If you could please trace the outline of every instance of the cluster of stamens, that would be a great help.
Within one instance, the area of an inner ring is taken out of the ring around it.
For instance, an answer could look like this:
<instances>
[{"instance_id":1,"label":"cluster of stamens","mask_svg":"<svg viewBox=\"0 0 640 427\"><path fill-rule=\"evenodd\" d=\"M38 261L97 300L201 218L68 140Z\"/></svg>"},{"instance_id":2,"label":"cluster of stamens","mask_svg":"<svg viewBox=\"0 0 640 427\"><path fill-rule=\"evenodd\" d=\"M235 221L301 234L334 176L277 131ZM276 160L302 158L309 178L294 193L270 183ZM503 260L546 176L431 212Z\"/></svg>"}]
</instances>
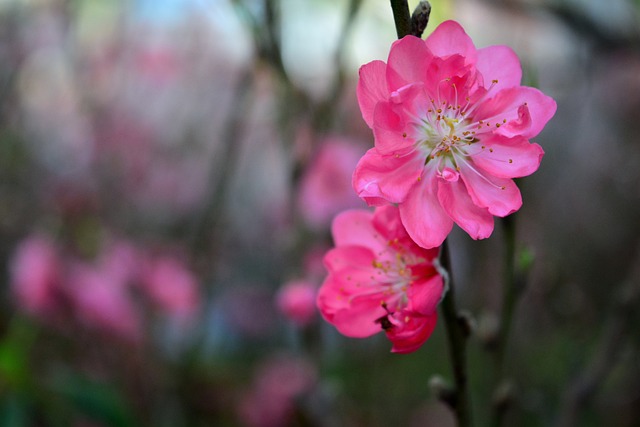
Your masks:
<instances>
[{"instance_id":1,"label":"cluster of stamens","mask_svg":"<svg viewBox=\"0 0 640 427\"><path fill-rule=\"evenodd\" d=\"M425 159L425 165L432 161L436 161L436 168L440 176L445 176L450 167L459 173L460 169L459 162L463 162L473 168L466 159L488 148L482 144L477 150L471 147L480 141L479 136L483 133L489 132L507 123L507 119L473 121L472 114L489 94L498 81L493 80L491 85L482 97L472 103L469 97L465 98L466 104L460 105L458 98L458 92L455 83L450 83L455 92L454 103L440 100L439 89L437 99L429 98L429 106L424 115L415 121L418 134L416 141L416 147L426 154ZM448 83L451 79L444 79L441 83ZM488 151L493 154L494 149L489 146ZM507 159L508 163L513 163L513 159ZM418 177L419 182L422 177Z\"/></svg>"}]
</instances>

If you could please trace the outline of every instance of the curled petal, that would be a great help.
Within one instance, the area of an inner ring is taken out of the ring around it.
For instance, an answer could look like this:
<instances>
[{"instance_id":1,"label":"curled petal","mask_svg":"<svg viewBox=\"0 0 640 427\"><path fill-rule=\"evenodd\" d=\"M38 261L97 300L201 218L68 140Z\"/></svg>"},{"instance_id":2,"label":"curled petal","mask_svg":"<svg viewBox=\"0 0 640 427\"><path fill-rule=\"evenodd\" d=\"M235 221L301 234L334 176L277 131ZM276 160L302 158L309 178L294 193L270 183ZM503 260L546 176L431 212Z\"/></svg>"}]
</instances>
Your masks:
<instances>
[{"instance_id":1,"label":"curled petal","mask_svg":"<svg viewBox=\"0 0 640 427\"><path fill-rule=\"evenodd\" d=\"M373 126L373 114L376 104L387 99L389 92L386 81L386 64L382 61L376 60L362 66L359 71L359 79L357 89L357 97L363 118L370 128Z\"/></svg>"},{"instance_id":2,"label":"curled petal","mask_svg":"<svg viewBox=\"0 0 640 427\"><path fill-rule=\"evenodd\" d=\"M472 155L474 165L478 166L489 174L499 178L516 178L530 175L538 169L544 153L543 149L537 144L528 142L528 140L522 137L508 138L497 135L482 140L481 145L476 153Z\"/></svg>"},{"instance_id":3,"label":"curled petal","mask_svg":"<svg viewBox=\"0 0 640 427\"><path fill-rule=\"evenodd\" d=\"M423 165L423 161L420 156L411 154L403 156L386 156L379 153L376 148L372 148L365 154L356 167L353 177L353 186L358 196L371 205L378 205L380 198L391 203L400 203L405 199L407 194L418 181Z\"/></svg>"},{"instance_id":4,"label":"curled petal","mask_svg":"<svg viewBox=\"0 0 640 427\"><path fill-rule=\"evenodd\" d=\"M429 337L435 328L437 321L437 313L435 312L427 316L420 315L416 313L400 313L404 316L401 320L403 326L395 326L387 331L387 336L393 344L391 352L404 354L416 351Z\"/></svg>"},{"instance_id":5,"label":"curled petal","mask_svg":"<svg viewBox=\"0 0 640 427\"><path fill-rule=\"evenodd\" d=\"M495 133L509 137L520 136L530 139L538 134L555 113L557 107L555 101L537 89L529 87L512 87L499 92L492 98L482 103L474 114L473 120L477 121L482 120L486 122L500 124L501 126L495 129Z\"/></svg>"},{"instance_id":6,"label":"curled petal","mask_svg":"<svg viewBox=\"0 0 640 427\"><path fill-rule=\"evenodd\" d=\"M493 230L494 224L493 217L486 208L481 208L474 204L466 188L464 183L459 180L455 182L440 180L438 184L438 198L443 208L446 212L453 220L457 224L464 230L474 239L483 239L489 237Z\"/></svg>"}]
</instances>

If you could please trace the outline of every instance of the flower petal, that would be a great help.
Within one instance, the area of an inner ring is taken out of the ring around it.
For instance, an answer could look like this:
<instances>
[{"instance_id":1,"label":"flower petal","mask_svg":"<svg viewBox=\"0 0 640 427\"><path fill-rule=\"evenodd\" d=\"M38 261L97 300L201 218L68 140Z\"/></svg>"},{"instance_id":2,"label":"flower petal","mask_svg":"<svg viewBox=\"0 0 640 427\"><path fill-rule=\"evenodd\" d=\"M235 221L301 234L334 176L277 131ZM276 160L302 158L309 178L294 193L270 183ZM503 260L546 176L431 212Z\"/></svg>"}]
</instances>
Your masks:
<instances>
[{"instance_id":1,"label":"flower petal","mask_svg":"<svg viewBox=\"0 0 640 427\"><path fill-rule=\"evenodd\" d=\"M367 248L376 253L386 244L386 239L380 236L378 232L372 224L373 212L367 210L357 209L340 212L334 219L332 225L332 236L336 247L350 246L358 246Z\"/></svg>"},{"instance_id":2,"label":"flower petal","mask_svg":"<svg viewBox=\"0 0 640 427\"><path fill-rule=\"evenodd\" d=\"M450 217L464 230L474 239L483 239L489 237L493 230L494 225L493 216L489 213L488 209L479 207L474 204L465 186L461 180L455 181L438 180L438 198L443 208Z\"/></svg>"},{"instance_id":3,"label":"flower petal","mask_svg":"<svg viewBox=\"0 0 640 427\"><path fill-rule=\"evenodd\" d=\"M414 140L407 135L406 128L406 124L402 116L395 111L393 105L389 102L379 102L375 108L373 126L373 131L375 139L375 147L380 154L385 155L398 155L402 156L413 149Z\"/></svg>"},{"instance_id":4,"label":"flower petal","mask_svg":"<svg viewBox=\"0 0 640 427\"><path fill-rule=\"evenodd\" d=\"M381 155L376 148L371 148L362 158L356 167L353 177L353 186L359 197L371 205L379 205L380 198L392 203L400 203L406 198L407 194L418 181L423 165L423 160L418 154L409 154L401 157Z\"/></svg>"},{"instance_id":5,"label":"flower petal","mask_svg":"<svg viewBox=\"0 0 640 427\"><path fill-rule=\"evenodd\" d=\"M555 101L537 89L529 87L512 87L498 92L494 97L482 103L473 115L473 121L482 120L492 125L496 123L501 125L494 132L507 137L522 136L528 139L536 136L555 113L557 107Z\"/></svg>"},{"instance_id":6,"label":"flower petal","mask_svg":"<svg viewBox=\"0 0 640 427\"><path fill-rule=\"evenodd\" d=\"M433 248L440 245L452 229L453 222L449 215L444 211L438 199L437 192L437 179L435 175L435 168L426 168L420 184L415 186L409 193L403 202L399 204L400 215L403 223L408 233L415 242L420 246L424 248Z\"/></svg>"},{"instance_id":7,"label":"flower petal","mask_svg":"<svg viewBox=\"0 0 640 427\"><path fill-rule=\"evenodd\" d=\"M426 315L433 314L437 309L437 307L442 297L444 286L442 276L434 272L425 279L413 282L408 290L409 304L407 309L413 311Z\"/></svg>"},{"instance_id":8,"label":"flower petal","mask_svg":"<svg viewBox=\"0 0 640 427\"><path fill-rule=\"evenodd\" d=\"M410 313L404 312L399 314L403 317L401 326L395 326L387 331L387 337L393 344L391 352L405 354L415 351L420 348L432 333L435 328L437 321L437 313L427 316L422 316L416 313Z\"/></svg>"},{"instance_id":9,"label":"flower petal","mask_svg":"<svg viewBox=\"0 0 640 427\"><path fill-rule=\"evenodd\" d=\"M501 217L506 216L518 210L522 205L522 198L519 189L511 179L494 177L483 171L476 168L465 161L459 161L460 173L465 184L468 192L474 204L480 207L488 208L489 213Z\"/></svg>"},{"instance_id":10,"label":"flower petal","mask_svg":"<svg viewBox=\"0 0 640 427\"><path fill-rule=\"evenodd\" d=\"M493 135L484 139L479 143L478 151L472 155L473 163L491 175L501 178L516 178L530 175L538 169L544 153L542 147L534 143L530 143L527 139L520 137L508 138L497 135Z\"/></svg>"},{"instance_id":11,"label":"flower petal","mask_svg":"<svg viewBox=\"0 0 640 427\"><path fill-rule=\"evenodd\" d=\"M322 315L328 322L332 324L342 333L347 336L354 337L366 337L381 331L381 326L374 321L381 317L386 313L380 304L382 296L382 292L375 294L368 295L368 298L361 298L353 299L352 295L348 295L344 293L342 281L336 281L336 276L328 275L318 293L316 302L319 310Z\"/></svg>"},{"instance_id":12,"label":"flower petal","mask_svg":"<svg viewBox=\"0 0 640 427\"><path fill-rule=\"evenodd\" d=\"M376 104L387 99L389 92L386 81L386 64L382 61L376 60L362 66L359 71L359 79L357 89L357 97L363 118L370 128L373 126L373 115Z\"/></svg>"},{"instance_id":13,"label":"flower petal","mask_svg":"<svg viewBox=\"0 0 640 427\"><path fill-rule=\"evenodd\" d=\"M357 338L367 337L382 331L382 327L377 320L384 316L386 313L380 304L382 293L381 291L378 296L371 295L370 298L359 298L351 302L349 310L341 310L335 313L332 322L341 334L347 336Z\"/></svg>"},{"instance_id":14,"label":"flower petal","mask_svg":"<svg viewBox=\"0 0 640 427\"><path fill-rule=\"evenodd\" d=\"M418 82L424 82L426 78L426 71L433 56L422 39L410 35L394 42L391 47L387 63L386 77L390 92L408 84Z\"/></svg>"},{"instance_id":15,"label":"flower petal","mask_svg":"<svg viewBox=\"0 0 640 427\"><path fill-rule=\"evenodd\" d=\"M499 46L491 46L477 50L478 57L476 66L484 78L485 85L488 86L493 80L497 80L497 84L496 88L503 89L520 85L522 76L522 70L519 59L514 51L508 46L501 45Z\"/></svg>"},{"instance_id":16,"label":"flower petal","mask_svg":"<svg viewBox=\"0 0 640 427\"><path fill-rule=\"evenodd\" d=\"M334 248L327 252L323 260L325 267L329 273L336 276L336 280L343 284L350 285L352 282L355 286L368 285L372 283L370 277L374 271L372 265L372 263L375 258L374 253L369 249L362 246L343 246Z\"/></svg>"},{"instance_id":17,"label":"flower petal","mask_svg":"<svg viewBox=\"0 0 640 427\"><path fill-rule=\"evenodd\" d=\"M435 56L444 57L457 54L466 58L466 64L474 64L477 58L476 49L471 39L466 33L460 24L454 21L449 20L440 24L426 40L426 44L429 49Z\"/></svg>"}]
</instances>

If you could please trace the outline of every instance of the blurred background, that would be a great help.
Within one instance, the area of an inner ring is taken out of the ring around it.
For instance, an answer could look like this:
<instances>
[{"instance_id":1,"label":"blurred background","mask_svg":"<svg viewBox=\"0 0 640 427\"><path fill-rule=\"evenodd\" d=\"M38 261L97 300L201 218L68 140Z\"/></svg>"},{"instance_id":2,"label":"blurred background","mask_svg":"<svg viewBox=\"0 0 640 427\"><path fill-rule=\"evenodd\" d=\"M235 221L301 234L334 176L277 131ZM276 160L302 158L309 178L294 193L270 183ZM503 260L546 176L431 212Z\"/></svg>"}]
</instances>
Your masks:
<instances>
[{"instance_id":1,"label":"blurred background","mask_svg":"<svg viewBox=\"0 0 640 427\"><path fill-rule=\"evenodd\" d=\"M355 96L358 66L385 57L396 36L389 2L384 0L0 0L0 426L128 427L129 426L454 426L451 411L434 396L451 377L443 323L419 351L408 355L389 354L390 345L382 334L365 340L345 339L322 321L313 304L317 288L325 275L321 257L330 245L331 217L345 208L364 207L350 187L351 173L360 156L373 144L372 133L362 121ZM539 172L520 181L525 206L506 224L497 221L493 237L476 243L457 228L450 239L460 307L468 311L475 329L469 343L470 384L477 425L558 426L640 426L640 0L435 0L427 34L445 19L458 19L479 46L510 44L523 61L524 81L558 100L558 113L536 140L546 152ZM516 229L516 275L519 283L509 342L504 350L504 363L495 361L501 309L506 234L501 224Z\"/></svg>"}]
</instances>

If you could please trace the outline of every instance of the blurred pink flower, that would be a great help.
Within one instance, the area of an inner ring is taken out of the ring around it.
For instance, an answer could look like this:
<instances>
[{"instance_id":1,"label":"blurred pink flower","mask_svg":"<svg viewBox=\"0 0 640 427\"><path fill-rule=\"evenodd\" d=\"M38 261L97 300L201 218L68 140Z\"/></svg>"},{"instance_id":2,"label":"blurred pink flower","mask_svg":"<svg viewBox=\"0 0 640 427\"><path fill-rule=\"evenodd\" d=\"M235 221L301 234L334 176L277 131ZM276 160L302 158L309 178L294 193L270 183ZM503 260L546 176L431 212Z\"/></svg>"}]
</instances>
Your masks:
<instances>
[{"instance_id":1,"label":"blurred pink flower","mask_svg":"<svg viewBox=\"0 0 640 427\"><path fill-rule=\"evenodd\" d=\"M326 275L326 270L324 266L323 259L329 247L323 244L321 245L317 245L309 249L305 254L303 259L304 277L315 283L320 283Z\"/></svg>"},{"instance_id":2,"label":"blurred pink flower","mask_svg":"<svg viewBox=\"0 0 640 427\"><path fill-rule=\"evenodd\" d=\"M182 319L186 319L193 315L198 308L200 298L197 279L180 260L167 256L163 256L150 261L144 271L141 283L144 290L157 305L166 312Z\"/></svg>"},{"instance_id":3,"label":"blurred pink flower","mask_svg":"<svg viewBox=\"0 0 640 427\"><path fill-rule=\"evenodd\" d=\"M244 425L251 427L279 427L289 425L295 409L295 400L311 390L317 379L317 374L313 365L308 360L286 356L280 356L267 361L258 370L253 386L240 403L239 414Z\"/></svg>"},{"instance_id":4,"label":"blurred pink flower","mask_svg":"<svg viewBox=\"0 0 640 427\"><path fill-rule=\"evenodd\" d=\"M323 317L343 334L350 337L367 337L383 330L393 345L392 352L405 353L415 351L425 342L435 327L437 316L436 310L444 291L443 279L434 266L438 253L438 248L424 249L414 243L401 223L398 208L390 205L377 208L375 212L364 210L352 210L341 213L333 220L332 233L336 247L326 254L325 261L329 274L319 291L317 302Z\"/></svg>"},{"instance_id":5,"label":"blurred pink flower","mask_svg":"<svg viewBox=\"0 0 640 427\"><path fill-rule=\"evenodd\" d=\"M71 267L69 276L67 280L67 289L79 320L87 326L104 330L126 339L137 341L141 338L141 321L135 307L132 302L125 284L117 281L91 266L82 264L77 264Z\"/></svg>"},{"instance_id":6,"label":"blurred pink flower","mask_svg":"<svg viewBox=\"0 0 640 427\"><path fill-rule=\"evenodd\" d=\"M139 250L133 243L123 239L116 239L106 244L99 256L97 260L97 267L103 275L110 277L115 282L126 284L130 284L139 279L142 259L142 255Z\"/></svg>"},{"instance_id":7,"label":"blurred pink flower","mask_svg":"<svg viewBox=\"0 0 640 427\"><path fill-rule=\"evenodd\" d=\"M492 46L478 50L460 25L452 20L442 23L425 41L408 35L392 45L387 62L373 61L361 67L357 93L363 117L374 133L375 147L369 150L360 161L353 176L353 185L359 196L371 205L398 204L402 221L412 239L425 248L440 246L455 222L474 239L486 238L493 232L494 216L503 217L517 211L522 205L521 195L512 178L527 176L538 169L543 153L539 145L530 143L529 139L536 136L556 111L556 103L537 89L521 86L521 66L515 53L507 46Z\"/></svg>"},{"instance_id":8,"label":"blurred pink flower","mask_svg":"<svg viewBox=\"0 0 640 427\"><path fill-rule=\"evenodd\" d=\"M318 152L308 167L301 181L298 202L300 213L309 226L318 229L327 227L334 215L345 209L363 206L362 202L353 191L351 187L351 178L355 167L364 150L356 142L340 138L330 138L323 142Z\"/></svg>"},{"instance_id":9,"label":"blurred pink flower","mask_svg":"<svg viewBox=\"0 0 640 427\"><path fill-rule=\"evenodd\" d=\"M22 241L16 249L10 264L11 283L12 289L21 307L32 314L46 314L54 308L55 302L55 295L60 284L61 276L61 268L57 248L49 239L38 236L30 236Z\"/></svg>"},{"instance_id":10,"label":"blurred pink flower","mask_svg":"<svg viewBox=\"0 0 640 427\"><path fill-rule=\"evenodd\" d=\"M317 311L315 302L316 298L317 288L313 283L303 280L297 280L286 283L278 292L276 298L277 306L281 313L290 320L299 326L305 326L311 323L315 316Z\"/></svg>"}]
</instances>

